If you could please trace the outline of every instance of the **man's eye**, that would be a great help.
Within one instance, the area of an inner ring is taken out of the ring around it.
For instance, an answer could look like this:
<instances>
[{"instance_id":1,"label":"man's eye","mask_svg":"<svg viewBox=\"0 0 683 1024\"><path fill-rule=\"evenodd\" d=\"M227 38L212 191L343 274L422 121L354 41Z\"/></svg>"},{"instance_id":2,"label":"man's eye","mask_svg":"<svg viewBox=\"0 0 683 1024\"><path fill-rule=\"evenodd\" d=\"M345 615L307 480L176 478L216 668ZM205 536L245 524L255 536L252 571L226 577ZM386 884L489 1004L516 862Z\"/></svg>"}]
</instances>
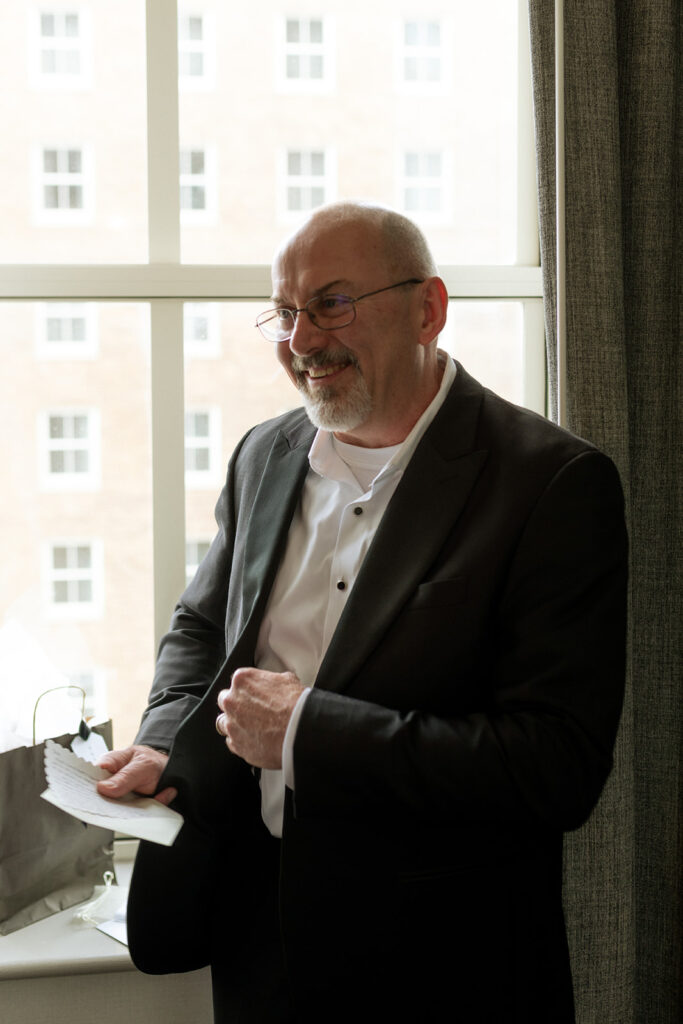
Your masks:
<instances>
[{"instance_id":1,"label":"man's eye","mask_svg":"<svg viewBox=\"0 0 683 1024\"><path fill-rule=\"evenodd\" d=\"M346 296L336 295L326 295L316 299L316 309L319 313L327 315L336 315L345 312L348 308L350 301Z\"/></svg>"},{"instance_id":2,"label":"man's eye","mask_svg":"<svg viewBox=\"0 0 683 1024\"><path fill-rule=\"evenodd\" d=\"M292 314L290 310L284 309L279 309L275 311L277 320L281 326L286 326L290 324L292 319Z\"/></svg>"}]
</instances>

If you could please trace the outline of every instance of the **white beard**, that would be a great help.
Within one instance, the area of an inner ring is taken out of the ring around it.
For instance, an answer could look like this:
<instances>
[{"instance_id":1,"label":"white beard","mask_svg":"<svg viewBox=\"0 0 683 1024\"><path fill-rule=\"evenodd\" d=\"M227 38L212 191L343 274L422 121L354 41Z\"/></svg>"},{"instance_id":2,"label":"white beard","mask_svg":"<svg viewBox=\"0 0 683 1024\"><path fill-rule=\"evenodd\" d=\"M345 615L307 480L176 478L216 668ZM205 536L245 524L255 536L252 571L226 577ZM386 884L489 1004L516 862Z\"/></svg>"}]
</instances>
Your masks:
<instances>
[{"instance_id":1,"label":"white beard","mask_svg":"<svg viewBox=\"0 0 683 1024\"><path fill-rule=\"evenodd\" d=\"M300 387L307 415L315 427L332 431L348 432L356 428L368 419L372 410L372 399L364 379L359 375L352 387L342 394L338 394L336 389L333 385L316 391L316 395L311 395L303 383Z\"/></svg>"}]
</instances>

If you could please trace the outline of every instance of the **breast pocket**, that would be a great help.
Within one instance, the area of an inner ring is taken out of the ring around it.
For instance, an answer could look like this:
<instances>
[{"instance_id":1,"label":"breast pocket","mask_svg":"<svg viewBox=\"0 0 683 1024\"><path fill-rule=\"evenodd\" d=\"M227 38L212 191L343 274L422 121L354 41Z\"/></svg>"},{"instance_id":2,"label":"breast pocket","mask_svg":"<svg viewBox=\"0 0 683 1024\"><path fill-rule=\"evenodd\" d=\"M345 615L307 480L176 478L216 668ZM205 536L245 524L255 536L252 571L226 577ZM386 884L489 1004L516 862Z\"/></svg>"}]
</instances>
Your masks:
<instances>
[{"instance_id":1,"label":"breast pocket","mask_svg":"<svg viewBox=\"0 0 683 1024\"><path fill-rule=\"evenodd\" d=\"M407 610L430 609L442 609L460 606L466 603L467 589L467 577L456 577L451 579L424 583L419 586L413 600L407 605Z\"/></svg>"}]
</instances>

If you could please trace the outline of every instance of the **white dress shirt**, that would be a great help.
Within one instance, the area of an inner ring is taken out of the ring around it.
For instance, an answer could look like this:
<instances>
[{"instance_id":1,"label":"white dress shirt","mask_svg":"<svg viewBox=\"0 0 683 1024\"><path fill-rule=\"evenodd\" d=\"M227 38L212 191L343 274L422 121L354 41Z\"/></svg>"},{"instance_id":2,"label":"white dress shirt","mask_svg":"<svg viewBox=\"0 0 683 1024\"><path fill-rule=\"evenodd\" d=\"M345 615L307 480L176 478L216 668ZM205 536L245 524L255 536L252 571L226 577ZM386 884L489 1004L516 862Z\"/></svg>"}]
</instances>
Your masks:
<instances>
[{"instance_id":1,"label":"white dress shirt","mask_svg":"<svg viewBox=\"0 0 683 1024\"><path fill-rule=\"evenodd\" d=\"M440 361L445 364L439 391L402 444L373 450L340 442L327 430L318 430L309 453L309 469L290 528L285 553L275 580L258 637L255 658L256 667L275 672L291 671L307 686L291 716L283 747L283 769L261 771L262 818L272 834L281 837L285 784L294 789L293 746L300 714L377 528L406 467L426 429L433 420L455 378L455 366L451 358L440 352Z\"/></svg>"}]
</instances>

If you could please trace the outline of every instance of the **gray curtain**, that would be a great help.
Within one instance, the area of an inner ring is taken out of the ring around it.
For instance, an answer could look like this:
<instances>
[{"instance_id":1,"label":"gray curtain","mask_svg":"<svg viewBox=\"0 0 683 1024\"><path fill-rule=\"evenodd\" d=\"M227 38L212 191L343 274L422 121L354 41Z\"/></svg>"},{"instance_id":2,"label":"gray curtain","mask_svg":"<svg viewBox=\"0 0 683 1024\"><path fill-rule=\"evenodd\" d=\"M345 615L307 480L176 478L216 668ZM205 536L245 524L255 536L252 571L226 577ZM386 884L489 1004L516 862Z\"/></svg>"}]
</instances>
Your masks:
<instances>
[{"instance_id":1,"label":"gray curtain","mask_svg":"<svg viewBox=\"0 0 683 1024\"><path fill-rule=\"evenodd\" d=\"M680 570L676 462L680 448L680 285L678 274L680 127L680 0L564 0L567 304L567 374L569 427L610 454L619 466L626 493L631 545L629 666L626 698L612 777L589 824L566 839L565 900L579 1024L677 1024L681 1018L681 684L678 672L681 643ZM552 0L529 0L532 52L540 225L551 404L554 409L557 383L555 348L554 5Z\"/></svg>"}]
</instances>

